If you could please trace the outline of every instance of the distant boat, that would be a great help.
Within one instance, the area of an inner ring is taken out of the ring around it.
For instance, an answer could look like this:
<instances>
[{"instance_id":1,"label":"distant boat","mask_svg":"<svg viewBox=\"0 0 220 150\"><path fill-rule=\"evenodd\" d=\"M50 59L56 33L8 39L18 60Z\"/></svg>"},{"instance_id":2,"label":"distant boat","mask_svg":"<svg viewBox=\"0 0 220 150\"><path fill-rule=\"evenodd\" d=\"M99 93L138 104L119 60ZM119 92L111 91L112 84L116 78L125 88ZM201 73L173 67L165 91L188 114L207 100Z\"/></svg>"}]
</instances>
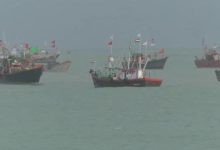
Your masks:
<instances>
[{"instance_id":1,"label":"distant boat","mask_svg":"<svg viewBox=\"0 0 220 150\"><path fill-rule=\"evenodd\" d=\"M46 52L38 52L41 51L37 48L33 48L32 52L33 54L31 56L31 61L35 64L42 64L44 67L44 71L59 72L64 72L68 71L69 68L71 64L71 61L68 60L63 62L57 62L57 60L60 55L60 54L58 51L57 53L53 52L49 53L45 51Z\"/></svg>"},{"instance_id":2,"label":"distant boat","mask_svg":"<svg viewBox=\"0 0 220 150\"><path fill-rule=\"evenodd\" d=\"M49 64L45 65L45 69L47 69L44 71L55 72L65 72L69 70L71 63L72 62L68 60L66 61L59 63L61 62L47 63Z\"/></svg>"},{"instance_id":3,"label":"distant boat","mask_svg":"<svg viewBox=\"0 0 220 150\"><path fill-rule=\"evenodd\" d=\"M132 46L131 46L133 42L131 40L129 47L129 52L131 55L129 62L129 66L132 67L138 67L139 63L138 60L140 56L141 58L141 64L142 68L144 65L146 68L144 69L163 69L165 65L168 58L165 53L165 49L163 48L162 48L157 52L152 53L154 54L149 53L148 49L155 46L155 42L153 38L151 40L147 40L143 43L141 43L141 34L138 34L136 38L134 40L135 45L138 46L139 46L139 50L132 49ZM124 60L122 63L123 68L126 68L128 65L128 61ZM148 61L147 65L145 65L145 62ZM141 50L144 48L144 51Z\"/></svg>"},{"instance_id":4,"label":"distant boat","mask_svg":"<svg viewBox=\"0 0 220 150\"><path fill-rule=\"evenodd\" d=\"M130 63L129 62L130 67L136 67L134 68L138 67L138 57L141 57L141 63L142 67L144 66L147 59L149 59L145 69L163 69L165 65L168 58L168 56L165 56L164 53L162 55L159 51L159 53L156 53L156 56L152 58L148 55L149 56L146 56L142 53L136 53L132 54L131 58ZM128 62L127 61L123 61L122 64L123 68L128 66Z\"/></svg>"},{"instance_id":5,"label":"distant boat","mask_svg":"<svg viewBox=\"0 0 220 150\"><path fill-rule=\"evenodd\" d=\"M194 62L197 68L219 68L220 66L220 54L215 51L211 51L207 53L206 52L205 57L201 58L195 57L195 58Z\"/></svg>"},{"instance_id":6,"label":"distant boat","mask_svg":"<svg viewBox=\"0 0 220 150\"><path fill-rule=\"evenodd\" d=\"M46 42L44 48L34 47L30 47L28 43L25 43L23 47L23 53L25 54L23 54L25 58L29 58L31 59L33 63L49 63L56 62L57 58L60 56L60 52L57 49L55 42L55 40L52 40L51 42L51 46L49 47Z\"/></svg>"},{"instance_id":7,"label":"distant boat","mask_svg":"<svg viewBox=\"0 0 220 150\"><path fill-rule=\"evenodd\" d=\"M207 48L207 46L204 41L204 40L203 38L202 45L202 46L204 50L204 56L202 58L198 58L196 55L195 58L194 62L197 68L219 68L220 66L220 53L216 50L218 47L215 43L214 46L210 48Z\"/></svg>"}]
</instances>

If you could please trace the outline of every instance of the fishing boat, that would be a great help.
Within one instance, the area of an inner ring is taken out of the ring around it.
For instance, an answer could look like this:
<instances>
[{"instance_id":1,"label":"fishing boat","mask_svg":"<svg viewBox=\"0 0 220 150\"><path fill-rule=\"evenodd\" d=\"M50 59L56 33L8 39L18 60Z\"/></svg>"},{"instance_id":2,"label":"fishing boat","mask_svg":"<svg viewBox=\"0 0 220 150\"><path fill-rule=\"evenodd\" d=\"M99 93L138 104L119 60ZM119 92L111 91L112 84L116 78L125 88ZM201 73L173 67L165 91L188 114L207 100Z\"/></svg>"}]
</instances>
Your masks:
<instances>
[{"instance_id":1,"label":"fishing boat","mask_svg":"<svg viewBox=\"0 0 220 150\"><path fill-rule=\"evenodd\" d=\"M141 65L142 67L145 66L145 62L148 61L148 62L145 69L163 69L165 65L168 58L165 53L165 49L163 48L162 47L159 51L155 52L152 55L149 51L149 48L155 46L155 43L153 37L151 40L147 40L143 43L141 43L141 34L138 34L136 38L134 40L134 46L139 46L139 50L136 50L131 46L133 42L131 40L129 47L130 54L131 54L129 66L132 67L138 67L139 63L138 60L140 56L141 58ZM124 60L122 63L123 68L128 66L128 61ZM144 47L144 51L142 50Z\"/></svg>"},{"instance_id":2,"label":"fishing boat","mask_svg":"<svg viewBox=\"0 0 220 150\"><path fill-rule=\"evenodd\" d=\"M156 54L152 57L151 55L147 55L147 56L142 53L133 53L131 57L130 64L129 62L130 67L136 67L134 68L138 67L138 58L141 57L141 62L142 62L141 64L142 68L144 66L147 59L148 59L148 62L146 66L146 69L164 69L164 67L168 58L168 56L164 55L164 49L161 49L158 53L154 53ZM128 63L127 61L123 61L122 64L123 68L126 67L127 67Z\"/></svg>"},{"instance_id":3,"label":"fishing boat","mask_svg":"<svg viewBox=\"0 0 220 150\"><path fill-rule=\"evenodd\" d=\"M47 65L45 65L45 71L54 72L67 72L69 70L71 63L71 61L69 60L67 60L63 62L55 62L47 63Z\"/></svg>"},{"instance_id":4,"label":"fishing boat","mask_svg":"<svg viewBox=\"0 0 220 150\"><path fill-rule=\"evenodd\" d=\"M57 58L60 56L60 52L57 49L55 42L55 40L51 41L51 46L48 46L47 42L46 44L45 42L45 46L42 48L32 46L32 47L27 43L25 43L23 47L24 47L23 51L24 55L25 58L29 58L32 59L33 64L34 63L51 63L56 62Z\"/></svg>"},{"instance_id":5,"label":"fishing boat","mask_svg":"<svg viewBox=\"0 0 220 150\"><path fill-rule=\"evenodd\" d=\"M218 81L220 82L220 70L215 70L215 74Z\"/></svg>"},{"instance_id":6,"label":"fishing boat","mask_svg":"<svg viewBox=\"0 0 220 150\"><path fill-rule=\"evenodd\" d=\"M49 48L53 48L51 50L47 50L48 48L47 43L44 50L39 50L39 48L35 47L36 48L31 48L30 50L32 54L31 57L32 62L35 64L42 64L44 67L44 71L57 72L66 72L70 68L71 62L72 61L67 60L62 62L58 62L57 60L60 55L60 53L61 52L57 51L57 48L55 44L55 40L51 41L51 47Z\"/></svg>"},{"instance_id":7,"label":"fishing boat","mask_svg":"<svg viewBox=\"0 0 220 150\"><path fill-rule=\"evenodd\" d=\"M0 47L0 51L2 55L2 56L0 59L0 82L3 83L38 83L43 72L43 65L35 65L27 58L23 58L15 56L12 56L9 49L8 50L4 44Z\"/></svg>"},{"instance_id":8,"label":"fishing boat","mask_svg":"<svg viewBox=\"0 0 220 150\"><path fill-rule=\"evenodd\" d=\"M111 35L109 43L108 41L108 46L110 49L110 55L108 58L108 66L101 70L97 70L95 66L94 69L90 69L89 74L90 72L93 81L94 87L117 87L132 86L136 87L155 86L160 86L162 83L162 79L148 76L146 72L146 66L148 63L149 58L148 60L147 58L146 60L143 66L142 66L141 62L141 58L139 55L138 60L138 67L130 67L130 65L124 66L122 67L124 68L116 67L115 68L114 59L112 53L113 35L112 37ZM129 56L128 60L124 60L128 62L127 64L130 64L130 59L131 61L130 54L130 50L129 52ZM93 61L94 65L97 61Z\"/></svg>"},{"instance_id":9,"label":"fishing boat","mask_svg":"<svg viewBox=\"0 0 220 150\"><path fill-rule=\"evenodd\" d=\"M195 58L194 62L197 68L219 68L220 66L220 52L219 54L216 50L212 49L210 49L204 54L206 55L202 58L195 57Z\"/></svg>"},{"instance_id":10,"label":"fishing boat","mask_svg":"<svg viewBox=\"0 0 220 150\"><path fill-rule=\"evenodd\" d=\"M202 47L204 51L204 56L201 58L200 58L196 56L195 55L195 59L194 62L197 68L219 68L220 66L220 54L217 50L218 47L215 43L212 47L208 48L207 44L205 42L204 37L202 40Z\"/></svg>"},{"instance_id":11,"label":"fishing boat","mask_svg":"<svg viewBox=\"0 0 220 150\"><path fill-rule=\"evenodd\" d=\"M43 65L23 65L22 63L18 62L12 62L11 64L11 60L7 59L2 59L1 61L0 76L0 82L3 83L38 83L43 72Z\"/></svg>"},{"instance_id":12,"label":"fishing boat","mask_svg":"<svg viewBox=\"0 0 220 150\"><path fill-rule=\"evenodd\" d=\"M117 70L117 68L109 68L108 69L109 74L103 75L101 71L99 70L96 71L96 70L91 69L90 72L93 82L94 86L97 87L117 87L132 86L136 87L155 86L160 86L162 82L163 81L159 78L154 78L145 76L144 72L142 70L132 69L126 70L122 69L121 68L119 72L114 70L115 69Z\"/></svg>"}]
</instances>

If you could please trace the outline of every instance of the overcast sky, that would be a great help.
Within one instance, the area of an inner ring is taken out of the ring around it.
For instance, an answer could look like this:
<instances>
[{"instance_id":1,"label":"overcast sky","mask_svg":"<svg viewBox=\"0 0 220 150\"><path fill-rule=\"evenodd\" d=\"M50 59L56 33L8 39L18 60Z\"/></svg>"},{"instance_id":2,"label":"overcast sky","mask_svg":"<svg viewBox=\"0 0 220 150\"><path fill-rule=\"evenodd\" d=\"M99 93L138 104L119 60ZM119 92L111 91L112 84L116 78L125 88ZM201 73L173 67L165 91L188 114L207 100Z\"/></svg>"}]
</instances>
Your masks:
<instances>
[{"instance_id":1,"label":"overcast sky","mask_svg":"<svg viewBox=\"0 0 220 150\"><path fill-rule=\"evenodd\" d=\"M114 37L114 47L119 48L127 48L131 39L141 32L143 40L153 38L159 47L177 48L186 47L190 48L195 47L200 47L203 36L209 45L215 43L220 44L220 0L0 0L0 16L1 20L0 27L1 37L6 39L10 43L30 41L29 42L34 45L42 44L46 41L55 39L60 48L77 49L84 50L105 48L107 40L113 33Z\"/></svg>"}]
</instances>

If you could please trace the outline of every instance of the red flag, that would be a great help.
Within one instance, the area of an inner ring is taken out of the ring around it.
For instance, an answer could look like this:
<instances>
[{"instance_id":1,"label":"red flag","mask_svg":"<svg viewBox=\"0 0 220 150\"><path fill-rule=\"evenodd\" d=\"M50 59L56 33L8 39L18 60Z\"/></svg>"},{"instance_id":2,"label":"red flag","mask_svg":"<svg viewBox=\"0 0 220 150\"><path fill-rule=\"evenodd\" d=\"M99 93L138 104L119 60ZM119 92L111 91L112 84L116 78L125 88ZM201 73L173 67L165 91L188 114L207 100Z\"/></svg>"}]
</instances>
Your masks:
<instances>
[{"instance_id":1,"label":"red flag","mask_svg":"<svg viewBox=\"0 0 220 150\"><path fill-rule=\"evenodd\" d=\"M112 43L114 42L110 41L108 43L108 47L112 47Z\"/></svg>"},{"instance_id":2,"label":"red flag","mask_svg":"<svg viewBox=\"0 0 220 150\"><path fill-rule=\"evenodd\" d=\"M29 49L30 48L28 43L24 43L24 47L25 49Z\"/></svg>"},{"instance_id":3,"label":"red flag","mask_svg":"<svg viewBox=\"0 0 220 150\"><path fill-rule=\"evenodd\" d=\"M113 38L113 34L110 38L110 41L107 43L108 47L112 48L113 40L114 36Z\"/></svg>"}]
</instances>

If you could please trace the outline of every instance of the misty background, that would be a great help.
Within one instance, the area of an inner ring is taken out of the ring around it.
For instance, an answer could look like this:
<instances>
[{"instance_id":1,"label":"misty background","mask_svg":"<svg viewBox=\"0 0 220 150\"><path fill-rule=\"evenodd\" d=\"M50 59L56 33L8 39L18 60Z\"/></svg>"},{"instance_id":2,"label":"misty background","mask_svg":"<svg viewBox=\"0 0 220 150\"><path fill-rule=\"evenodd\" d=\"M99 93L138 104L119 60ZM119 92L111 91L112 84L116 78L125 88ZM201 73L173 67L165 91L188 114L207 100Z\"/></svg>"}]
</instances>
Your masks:
<instances>
[{"instance_id":1,"label":"misty background","mask_svg":"<svg viewBox=\"0 0 220 150\"><path fill-rule=\"evenodd\" d=\"M0 16L1 20L0 27L1 37L9 43L24 42L28 41L32 45L42 45L46 41L56 40L57 44L60 49L80 50L97 50L106 49L106 43L111 35L114 35L114 48L128 48L129 41L141 32L143 40L154 38L158 47L173 48L201 48L201 43L203 36L209 45L216 43L220 45L220 20L219 16L220 12L220 1L216 0L166 0L1 0L0 5Z\"/></svg>"}]
</instances>

